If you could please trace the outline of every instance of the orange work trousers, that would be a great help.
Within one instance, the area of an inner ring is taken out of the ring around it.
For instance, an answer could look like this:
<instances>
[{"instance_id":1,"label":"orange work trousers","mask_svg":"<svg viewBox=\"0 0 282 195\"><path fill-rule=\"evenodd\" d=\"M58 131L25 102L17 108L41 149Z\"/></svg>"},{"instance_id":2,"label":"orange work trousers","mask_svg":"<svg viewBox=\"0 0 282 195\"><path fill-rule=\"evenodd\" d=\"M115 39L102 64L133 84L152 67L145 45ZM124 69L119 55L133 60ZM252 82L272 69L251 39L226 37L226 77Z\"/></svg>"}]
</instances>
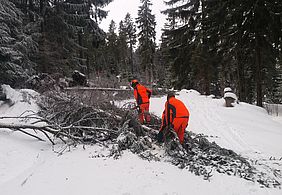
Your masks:
<instances>
[{"instance_id":1,"label":"orange work trousers","mask_svg":"<svg viewBox=\"0 0 282 195\"><path fill-rule=\"evenodd\" d=\"M144 124L144 120L147 122L145 123L150 123L150 119L149 108L149 103L146 103L139 105L140 106L139 115L139 119L141 124Z\"/></svg>"},{"instance_id":2,"label":"orange work trousers","mask_svg":"<svg viewBox=\"0 0 282 195\"><path fill-rule=\"evenodd\" d=\"M185 130L188 125L188 123L189 119L187 118L174 118L173 122L172 125L173 123L173 128L177 134L180 142L182 144L184 140L184 134Z\"/></svg>"}]
</instances>

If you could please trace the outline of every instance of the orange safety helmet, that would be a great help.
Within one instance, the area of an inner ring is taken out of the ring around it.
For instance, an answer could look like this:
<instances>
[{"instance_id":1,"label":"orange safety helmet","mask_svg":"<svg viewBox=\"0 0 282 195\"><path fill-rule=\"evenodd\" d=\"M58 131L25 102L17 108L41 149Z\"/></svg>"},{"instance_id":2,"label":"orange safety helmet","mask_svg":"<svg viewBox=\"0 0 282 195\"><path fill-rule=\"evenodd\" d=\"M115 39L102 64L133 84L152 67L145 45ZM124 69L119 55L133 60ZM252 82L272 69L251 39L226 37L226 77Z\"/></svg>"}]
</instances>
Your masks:
<instances>
[{"instance_id":1,"label":"orange safety helmet","mask_svg":"<svg viewBox=\"0 0 282 195\"><path fill-rule=\"evenodd\" d=\"M133 88L138 84L138 80L136 79L135 79L131 81L131 85Z\"/></svg>"}]
</instances>

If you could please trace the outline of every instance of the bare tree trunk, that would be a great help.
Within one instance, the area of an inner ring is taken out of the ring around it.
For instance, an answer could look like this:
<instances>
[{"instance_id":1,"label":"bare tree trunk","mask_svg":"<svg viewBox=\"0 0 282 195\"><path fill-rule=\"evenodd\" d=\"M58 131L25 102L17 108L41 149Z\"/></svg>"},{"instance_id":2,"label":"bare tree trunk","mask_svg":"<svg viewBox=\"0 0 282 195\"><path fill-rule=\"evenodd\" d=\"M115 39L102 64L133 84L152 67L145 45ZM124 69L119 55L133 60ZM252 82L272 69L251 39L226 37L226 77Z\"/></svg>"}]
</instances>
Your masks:
<instances>
[{"instance_id":1,"label":"bare tree trunk","mask_svg":"<svg viewBox=\"0 0 282 195\"><path fill-rule=\"evenodd\" d=\"M237 70L238 88L239 94L238 92L239 98L242 101L246 101L246 96L245 81L244 68L244 64L242 62L242 55L240 49L240 47L237 51L236 56L237 54Z\"/></svg>"},{"instance_id":2,"label":"bare tree trunk","mask_svg":"<svg viewBox=\"0 0 282 195\"><path fill-rule=\"evenodd\" d=\"M151 83L151 85L152 85L154 79L154 76L153 76L153 64L152 63L150 64L150 83ZM152 86L151 86L152 87Z\"/></svg>"},{"instance_id":3,"label":"bare tree trunk","mask_svg":"<svg viewBox=\"0 0 282 195\"><path fill-rule=\"evenodd\" d=\"M202 4L202 34L203 46L202 55L204 58L204 65L205 65L203 74L204 78L204 91L206 95L209 95L210 93L210 72L209 74L210 69L210 65L208 59L208 47L207 38L205 32L206 34L206 26L205 22L206 18L206 14L205 5L206 7L205 1L202 0L201 2Z\"/></svg>"},{"instance_id":4,"label":"bare tree trunk","mask_svg":"<svg viewBox=\"0 0 282 195\"><path fill-rule=\"evenodd\" d=\"M256 64L256 79L257 95L257 106L263 107L262 106L262 83L261 68L262 70L261 65L261 51L259 45L259 35L256 35L256 44L255 48Z\"/></svg>"},{"instance_id":5,"label":"bare tree trunk","mask_svg":"<svg viewBox=\"0 0 282 195\"><path fill-rule=\"evenodd\" d=\"M131 72L132 76L134 71L133 66L133 47L131 43L130 44L130 58Z\"/></svg>"}]
</instances>

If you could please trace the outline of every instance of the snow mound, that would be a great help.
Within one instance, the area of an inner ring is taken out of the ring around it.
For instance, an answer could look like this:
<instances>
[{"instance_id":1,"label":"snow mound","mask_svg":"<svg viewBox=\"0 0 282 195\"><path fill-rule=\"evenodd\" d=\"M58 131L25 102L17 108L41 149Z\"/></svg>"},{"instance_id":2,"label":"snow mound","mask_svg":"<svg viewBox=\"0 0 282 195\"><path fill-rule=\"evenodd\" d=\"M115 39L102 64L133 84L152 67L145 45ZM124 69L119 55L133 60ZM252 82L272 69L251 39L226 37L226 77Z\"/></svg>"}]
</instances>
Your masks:
<instances>
[{"instance_id":1,"label":"snow mound","mask_svg":"<svg viewBox=\"0 0 282 195\"><path fill-rule=\"evenodd\" d=\"M182 89L179 93L179 95L192 94L198 96L196 95L200 96L201 94L197 91L192 89L188 90L186 89Z\"/></svg>"},{"instance_id":2,"label":"snow mound","mask_svg":"<svg viewBox=\"0 0 282 195\"><path fill-rule=\"evenodd\" d=\"M12 118L7 118L10 117L19 117L19 116L23 117L32 114L36 114L39 109L37 104L36 103L37 98L39 94L36 92L32 90L28 89L21 89L17 90L12 88L8 85L2 85L3 92L6 94L7 99L9 99L9 102L1 102L0 107L0 117L6 117L1 119L0 118L0 122L11 123L22 123L22 121L18 119ZM27 123L27 121L24 122Z\"/></svg>"},{"instance_id":3,"label":"snow mound","mask_svg":"<svg viewBox=\"0 0 282 195\"><path fill-rule=\"evenodd\" d=\"M233 93L231 92L227 92L224 94L224 98L229 98L227 97L232 98L235 100L237 100L237 96Z\"/></svg>"},{"instance_id":4,"label":"snow mound","mask_svg":"<svg viewBox=\"0 0 282 195\"><path fill-rule=\"evenodd\" d=\"M225 89L224 87L224 93L228 92L232 92L232 89L230 87L226 87Z\"/></svg>"},{"instance_id":5,"label":"snow mound","mask_svg":"<svg viewBox=\"0 0 282 195\"><path fill-rule=\"evenodd\" d=\"M17 92L8 85L4 84L2 85L3 93L6 94L6 98L9 99L18 99L20 95L21 94Z\"/></svg>"}]
</instances>

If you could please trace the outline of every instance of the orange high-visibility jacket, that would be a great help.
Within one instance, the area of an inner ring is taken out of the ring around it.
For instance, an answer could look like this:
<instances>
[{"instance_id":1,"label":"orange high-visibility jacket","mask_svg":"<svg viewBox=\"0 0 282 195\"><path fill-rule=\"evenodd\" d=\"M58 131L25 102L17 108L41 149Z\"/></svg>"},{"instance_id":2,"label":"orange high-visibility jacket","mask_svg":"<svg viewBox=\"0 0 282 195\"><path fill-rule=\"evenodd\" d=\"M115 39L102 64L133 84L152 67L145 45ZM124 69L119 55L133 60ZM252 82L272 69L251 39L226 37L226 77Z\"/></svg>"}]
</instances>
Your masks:
<instances>
[{"instance_id":1,"label":"orange high-visibility jacket","mask_svg":"<svg viewBox=\"0 0 282 195\"><path fill-rule=\"evenodd\" d=\"M144 104L145 103L149 103L149 99L151 95L152 91L144 86L140 84L137 84L135 88L134 89L134 96L138 105Z\"/></svg>"},{"instance_id":2,"label":"orange high-visibility jacket","mask_svg":"<svg viewBox=\"0 0 282 195\"><path fill-rule=\"evenodd\" d=\"M173 124L174 119L177 118L189 118L189 114L190 115L188 110L182 101L179 100L174 97L172 97L166 102L165 107L165 109L162 115L162 123L161 130L169 124Z\"/></svg>"}]
</instances>

